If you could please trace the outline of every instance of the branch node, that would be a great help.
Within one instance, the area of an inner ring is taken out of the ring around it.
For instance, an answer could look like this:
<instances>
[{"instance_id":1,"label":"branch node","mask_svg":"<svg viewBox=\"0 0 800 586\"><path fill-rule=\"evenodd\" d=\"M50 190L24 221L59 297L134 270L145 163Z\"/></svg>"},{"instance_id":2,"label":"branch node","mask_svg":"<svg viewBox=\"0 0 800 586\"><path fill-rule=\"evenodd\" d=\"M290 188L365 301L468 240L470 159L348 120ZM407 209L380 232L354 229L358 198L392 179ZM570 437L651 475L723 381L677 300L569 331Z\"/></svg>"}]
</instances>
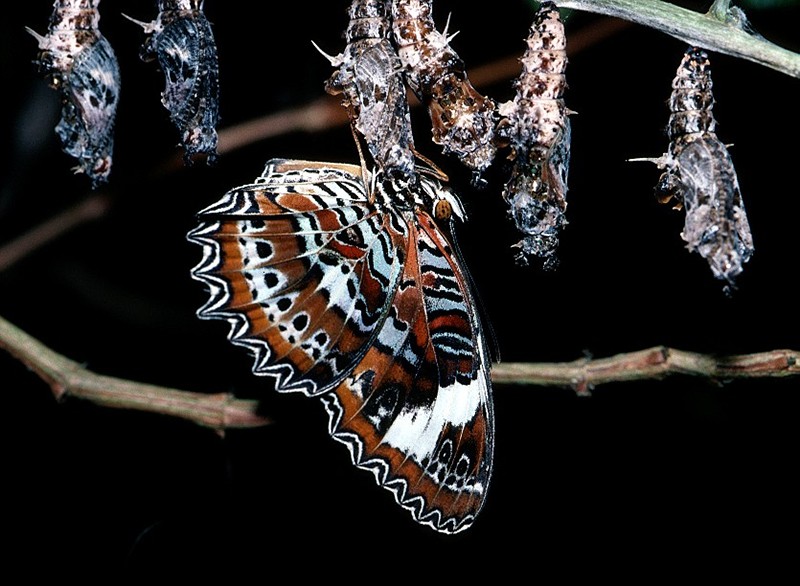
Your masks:
<instances>
[{"instance_id":1,"label":"branch node","mask_svg":"<svg viewBox=\"0 0 800 586\"><path fill-rule=\"evenodd\" d=\"M573 379L572 384L572 388L575 393L577 397L590 397L592 396L595 385L591 383L584 378L579 379Z\"/></svg>"}]
</instances>

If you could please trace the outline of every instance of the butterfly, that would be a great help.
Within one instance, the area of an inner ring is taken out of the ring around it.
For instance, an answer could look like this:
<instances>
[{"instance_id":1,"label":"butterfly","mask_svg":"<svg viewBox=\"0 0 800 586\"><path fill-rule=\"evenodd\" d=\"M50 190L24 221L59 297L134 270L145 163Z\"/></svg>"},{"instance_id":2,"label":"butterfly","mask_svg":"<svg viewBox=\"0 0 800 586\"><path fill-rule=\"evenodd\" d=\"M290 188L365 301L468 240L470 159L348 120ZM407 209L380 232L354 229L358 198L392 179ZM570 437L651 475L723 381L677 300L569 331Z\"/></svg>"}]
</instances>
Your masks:
<instances>
[{"instance_id":1,"label":"butterfly","mask_svg":"<svg viewBox=\"0 0 800 586\"><path fill-rule=\"evenodd\" d=\"M211 297L198 311L199 318L228 321L230 342L252 351L254 374L271 377L278 392L298 392L321 399L329 415L329 434L348 447L354 465L372 472L378 484L392 492L397 503L409 511L416 521L443 533L456 533L469 527L483 506L492 471L494 428L488 353L467 274L461 267L449 231L454 218L465 219L459 198L435 176L421 173L415 183L399 183L357 165L273 159L254 183L235 188L199 213L199 224L187 238L203 247L202 259L191 274L207 285Z\"/></svg>"}]
</instances>

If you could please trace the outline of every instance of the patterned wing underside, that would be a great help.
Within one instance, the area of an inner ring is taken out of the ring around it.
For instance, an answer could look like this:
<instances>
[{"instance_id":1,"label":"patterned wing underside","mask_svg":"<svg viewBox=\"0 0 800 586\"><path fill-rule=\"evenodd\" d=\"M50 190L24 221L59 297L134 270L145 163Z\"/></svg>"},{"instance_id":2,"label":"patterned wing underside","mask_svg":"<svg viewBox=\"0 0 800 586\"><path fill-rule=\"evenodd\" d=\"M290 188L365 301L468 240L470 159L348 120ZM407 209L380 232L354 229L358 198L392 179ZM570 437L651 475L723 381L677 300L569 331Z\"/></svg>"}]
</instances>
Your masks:
<instances>
[{"instance_id":1,"label":"patterned wing underside","mask_svg":"<svg viewBox=\"0 0 800 586\"><path fill-rule=\"evenodd\" d=\"M425 210L400 210L379 200L372 202L358 166L272 160L256 183L235 189L199 214L202 222L188 237L203 246L203 258L192 274L210 287L210 300L197 312L202 318L227 320L230 324L229 340L254 352L254 373L275 377L278 391L298 391L321 397L329 413L331 435L348 446L355 465L372 471L376 478L417 521L444 532L457 532L469 526L482 505L492 469L493 417L484 342L465 276L457 264L448 242Z\"/></svg>"},{"instance_id":2,"label":"patterned wing underside","mask_svg":"<svg viewBox=\"0 0 800 586\"><path fill-rule=\"evenodd\" d=\"M312 396L326 391L343 378L362 357L391 301L390 293L397 285L400 264L395 257L394 235L384 227L386 220L369 202L361 179L350 170L331 168L306 170L279 160L270 162L258 182L229 191L220 201L199 213L203 223L190 233L189 238L203 246L203 259L193 274L210 287L210 300L198 311L201 318L227 320L231 325L228 339L251 350L255 357L254 373L275 377L278 391L301 391Z\"/></svg>"},{"instance_id":3,"label":"patterned wing underside","mask_svg":"<svg viewBox=\"0 0 800 586\"><path fill-rule=\"evenodd\" d=\"M379 483L394 492L396 501L411 512L415 520L447 533L456 532L469 527L483 503L491 471L493 436L493 418L483 342L463 276L450 257L449 247L428 215L419 211L420 226L410 225L408 260L390 312L365 358L332 394L323 398L331 415L331 434L349 447L355 464L371 470Z\"/></svg>"}]
</instances>

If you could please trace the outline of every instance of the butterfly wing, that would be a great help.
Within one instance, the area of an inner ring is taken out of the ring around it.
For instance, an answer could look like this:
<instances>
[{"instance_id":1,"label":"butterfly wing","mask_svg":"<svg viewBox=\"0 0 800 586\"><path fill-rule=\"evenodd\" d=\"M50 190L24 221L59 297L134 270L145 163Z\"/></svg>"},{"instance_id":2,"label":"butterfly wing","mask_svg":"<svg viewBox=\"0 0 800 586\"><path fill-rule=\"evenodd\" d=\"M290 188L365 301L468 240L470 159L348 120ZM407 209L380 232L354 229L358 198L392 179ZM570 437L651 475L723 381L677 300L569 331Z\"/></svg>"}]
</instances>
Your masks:
<instances>
[{"instance_id":1,"label":"butterfly wing","mask_svg":"<svg viewBox=\"0 0 800 586\"><path fill-rule=\"evenodd\" d=\"M306 162L271 160L257 182L231 190L222 199L199 213L202 223L189 234L189 239L203 246L203 258L192 275L209 286L210 298L197 314L204 319L221 319L230 322L229 340L249 349L255 356L254 374L273 376L278 391L301 391L312 396L324 392L345 377L362 357L388 309L400 274L391 233L383 226L386 220L369 201L358 167L346 165L337 166Z\"/></svg>"},{"instance_id":2,"label":"butterfly wing","mask_svg":"<svg viewBox=\"0 0 800 586\"><path fill-rule=\"evenodd\" d=\"M201 223L188 237L203 247L203 258L192 275L209 286L210 298L198 313L201 318L227 320L230 324L229 340L254 352L254 373L273 376L278 391L301 391L321 398L330 413L330 434L348 446L354 463L373 472L379 484L392 491L398 503L410 510L416 520L444 532L457 532L470 525L483 504L492 464L493 422L487 361L481 330L465 278L444 235L424 210L396 209L384 200L372 201L358 167L302 161L272 160L256 183L231 190L220 201L200 212Z\"/></svg>"},{"instance_id":3,"label":"butterfly wing","mask_svg":"<svg viewBox=\"0 0 800 586\"><path fill-rule=\"evenodd\" d=\"M457 263L449 243L426 212L417 211L415 221L409 221L406 261L390 312L374 342L350 376L331 393L322 397L331 415L331 434L349 447L355 465L372 471L380 484L393 492L397 502L412 513L415 520L445 533L455 533L470 526L483 505L492 469L494 424L486 349L466 277Z\"/></svg>"}]
</instances>

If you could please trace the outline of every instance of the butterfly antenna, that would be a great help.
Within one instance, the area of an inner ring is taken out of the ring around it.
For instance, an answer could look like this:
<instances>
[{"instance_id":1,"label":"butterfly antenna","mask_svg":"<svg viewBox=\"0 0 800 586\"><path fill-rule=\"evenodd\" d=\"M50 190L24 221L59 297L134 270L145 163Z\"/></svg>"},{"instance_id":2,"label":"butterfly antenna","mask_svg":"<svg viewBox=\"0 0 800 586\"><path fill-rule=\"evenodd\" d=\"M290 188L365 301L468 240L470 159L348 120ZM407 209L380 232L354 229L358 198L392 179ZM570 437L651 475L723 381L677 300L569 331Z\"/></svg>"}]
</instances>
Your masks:
<instances>
[{"instance_id":1,"label":"butterfly antenna","mask_svg":"<svg viewBox=\"0 0 800 586\"><path fill-rule=\"evenodd\" d=\"M421 161L425 166L419 171L433 177L444 183L449 183L449 176L430 159L415 149L411 148L415 157Z\"/></svg>"}]
</instances>

